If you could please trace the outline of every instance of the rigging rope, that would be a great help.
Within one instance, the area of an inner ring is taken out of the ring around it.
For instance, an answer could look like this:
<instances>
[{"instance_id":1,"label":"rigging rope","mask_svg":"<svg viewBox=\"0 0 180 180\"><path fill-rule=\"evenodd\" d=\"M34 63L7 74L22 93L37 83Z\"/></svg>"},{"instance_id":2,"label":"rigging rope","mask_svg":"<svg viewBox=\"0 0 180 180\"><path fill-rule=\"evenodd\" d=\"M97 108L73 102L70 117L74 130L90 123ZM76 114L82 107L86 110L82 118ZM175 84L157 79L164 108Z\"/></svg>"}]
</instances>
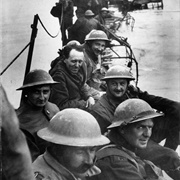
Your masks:
<instances>
[{"instance_id":1,"label":"rigging rope","mask_svg":"<svg viewBox=\"0 0 180 180\"><path fill-rule=\"evenodd\" d=\"M3 75L4 72L9 68L11 64L13 64L18 57L23 53L25 49L29 46L31 42L29 42L21 51L8 65L6 67L0 74L0 76Z\"/></svg>"},{"instance_id":2,"label":"rigging rope","mask_svg":"<svg viewBox=\"0 0 180 180\"><path fill-rule=\"evenodd\" d=\"M43 28L50 37L55 38L58 36L60 31L58 31L58 33L54 36L50 34L42 22L39 16L38 15L38 19Z\"/></svg>"}]
</instances>

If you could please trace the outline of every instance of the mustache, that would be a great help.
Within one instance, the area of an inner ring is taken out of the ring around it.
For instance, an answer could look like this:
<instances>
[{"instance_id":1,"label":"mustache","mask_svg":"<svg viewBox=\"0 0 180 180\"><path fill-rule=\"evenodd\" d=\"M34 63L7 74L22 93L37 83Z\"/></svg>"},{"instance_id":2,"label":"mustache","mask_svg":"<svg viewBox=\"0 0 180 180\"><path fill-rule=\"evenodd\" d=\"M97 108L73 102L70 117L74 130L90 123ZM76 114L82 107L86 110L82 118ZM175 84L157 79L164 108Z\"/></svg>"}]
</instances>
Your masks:
<instances>
[{"instance_id":1,"label":"mustache","mask_svg":"<svg viewBox=\"0 0 180 180\"><path fill-rule=\"evenodd\" d=\"M118 92L125 92L122 90L114 89L114 92L120 93Z\"/></svg>"},{"instance_id":2,"label":"mustache","mask_svg":"<svg viewBox=\"0 0 180 180\"><path fill-rule=\"evenodd\" d=\"M96 52L100 54L102 54L103 50L95 49L95 53Z\"/></svg>"},{"instance_id":3,"label":"mustache","mask_svg":"<svg viewBox=\"0 0 180 180\"><path fill-rule=\"evenodd\" d=\"M92 168L95 164L96 160L97 162L97 157L95 157L92 162L93 163L84 163L81 168L86 170Z\"/></svg>"}]
</instances>

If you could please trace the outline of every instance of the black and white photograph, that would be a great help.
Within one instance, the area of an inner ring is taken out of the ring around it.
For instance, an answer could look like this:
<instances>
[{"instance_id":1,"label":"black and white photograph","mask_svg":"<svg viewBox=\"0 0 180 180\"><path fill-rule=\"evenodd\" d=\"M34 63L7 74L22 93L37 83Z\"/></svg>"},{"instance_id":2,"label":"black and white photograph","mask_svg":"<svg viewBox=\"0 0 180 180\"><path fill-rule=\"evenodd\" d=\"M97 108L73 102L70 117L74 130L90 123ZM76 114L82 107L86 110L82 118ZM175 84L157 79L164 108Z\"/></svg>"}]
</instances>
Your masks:
<instances>
[{"instance_id":1,"label":"black and white photograph","mask_svg":"<svg viewBox=\"0 0 180 180\"><path fill-rule=\"evenodd\" d=\"M0 147L0 179L5 180L180 180L180 175L180 0L33 0L29 1L25 0L12 1L8 0L1 0L0 7L0 107L0 130L1 134Z\"/></svg>"}]
</instances>

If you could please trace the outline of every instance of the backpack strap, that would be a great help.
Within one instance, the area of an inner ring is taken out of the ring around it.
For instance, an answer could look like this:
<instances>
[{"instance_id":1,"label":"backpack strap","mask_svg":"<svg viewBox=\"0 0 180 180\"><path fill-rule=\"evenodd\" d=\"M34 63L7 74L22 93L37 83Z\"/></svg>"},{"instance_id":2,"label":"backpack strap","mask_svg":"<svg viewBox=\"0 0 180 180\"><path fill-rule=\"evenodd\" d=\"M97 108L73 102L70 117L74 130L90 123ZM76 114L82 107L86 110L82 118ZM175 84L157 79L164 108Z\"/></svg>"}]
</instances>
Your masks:
<instances>
[{"instance_id":1,"label":"backpack strap","mask_svg":"<svg viewBox=\"0 0 180 180\"><path fill-rule=\"evenodd\" d=\"M115 145L108 145L106 146L105 146L99 150L97 151L96 155L98 160L109 156L119 156L124 157L134 164L135 166L138 170L139 172L139 167L137 162L126 152L122 149L121 149Z\"/></svg>"}]
</instances>

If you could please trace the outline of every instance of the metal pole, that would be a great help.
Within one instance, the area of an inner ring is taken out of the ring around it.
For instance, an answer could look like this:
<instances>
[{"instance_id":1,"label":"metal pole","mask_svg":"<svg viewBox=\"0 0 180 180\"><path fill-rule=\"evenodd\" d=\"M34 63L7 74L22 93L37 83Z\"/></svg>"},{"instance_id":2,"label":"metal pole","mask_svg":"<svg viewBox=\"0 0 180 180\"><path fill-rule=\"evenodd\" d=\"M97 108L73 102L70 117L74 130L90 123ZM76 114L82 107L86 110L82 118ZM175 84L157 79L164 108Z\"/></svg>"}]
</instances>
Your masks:
<instances>
[{"instance_id":1,"label":"metal pole","mask_svg":"<svg viewBox=\"0 0 180 180\"><path fill-rule=\"evenodd\" d=\"M38 16L38 15L37 13L34 17L34 20L32 26L31 24L32 32L30 42L31 42L30 45L28 54L26 68L25 72L24 79L25 80L26 75L29 73L31 65L33 52L35 40L37 33L38 28L37 30Z\"/></svg>"},{"instance_id":2,"label":"metal pole","mask_svg":"<svg viewBox=\"0 0 180 180\"><path fill-rule=\"evenodd\" d=\"M39 18L37 13L34 17L34 20L32 25L31 26L32 30L29 49L27 60L25 72L24 77L23 83L24 85L25 78L28 73L29 73L31 65L33 52L35 40L37 33L37 29L38 31L37 27L38 21ZM23 90L22 92L21 99L21 104L24 96Z\"/></svg>"}]
</instances>

